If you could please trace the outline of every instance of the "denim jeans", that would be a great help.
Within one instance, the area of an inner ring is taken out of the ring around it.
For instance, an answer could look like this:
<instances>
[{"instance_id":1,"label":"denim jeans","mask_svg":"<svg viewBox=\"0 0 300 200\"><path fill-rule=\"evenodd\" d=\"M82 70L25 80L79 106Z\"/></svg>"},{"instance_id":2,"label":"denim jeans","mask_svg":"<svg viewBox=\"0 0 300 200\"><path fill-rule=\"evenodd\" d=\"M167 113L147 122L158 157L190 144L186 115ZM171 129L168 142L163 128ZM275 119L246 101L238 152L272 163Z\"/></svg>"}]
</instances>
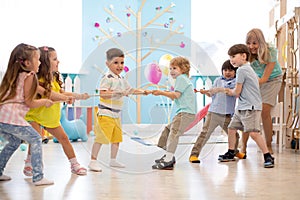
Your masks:
<instances>
[{"instance_id":1,"label":"denim jeans","mask_svg":"<svg viewBox=\"0 0 300 200\"><path fill-rule=\"evenodd\" d=\"M43 178L43 174L42 151L42 139L40 135L30 126L22 126L14 125L10 124L0 123L0 135L7 140L7 143L0 153L0 176L2 175L5 167L8 161L13 154L18 148L22 141L23 140L27 142L27 143L31 145L31 161L33 169L33 176L32 181L37 182Z\"/></svg>"}]
</instances>

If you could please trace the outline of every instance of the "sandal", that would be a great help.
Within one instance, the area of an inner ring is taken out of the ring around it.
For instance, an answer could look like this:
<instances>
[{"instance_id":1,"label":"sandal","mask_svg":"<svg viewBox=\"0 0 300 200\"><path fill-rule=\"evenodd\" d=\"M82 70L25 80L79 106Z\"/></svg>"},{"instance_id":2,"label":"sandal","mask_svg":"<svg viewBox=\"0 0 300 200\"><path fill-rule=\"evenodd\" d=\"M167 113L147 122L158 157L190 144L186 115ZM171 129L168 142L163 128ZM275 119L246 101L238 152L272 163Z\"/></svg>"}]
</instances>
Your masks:
<instances>
[{"instance_id":1,"label":"sandal","mask_svg":"<svg viewBox=\"0 0 300 200\"><path fill-rule=\"evenodd\" d=\"M87 169L86 169L82 167L81 167L77 169L72 168L71 172L74 174L79 175L86 175L87 173Z\"/></svg>"},{"instance_id":2,"label":"sandal","mask_svg":"<svg viewBox=\"0 0 300 200\"><path fill-rule=\"evenodd\" d=\"M29 177L33 176L32 172L32 168L30 166L26 166L25 168L24 166L23 172L25 176L29 176Z\"/></svg>"}]
</instances>

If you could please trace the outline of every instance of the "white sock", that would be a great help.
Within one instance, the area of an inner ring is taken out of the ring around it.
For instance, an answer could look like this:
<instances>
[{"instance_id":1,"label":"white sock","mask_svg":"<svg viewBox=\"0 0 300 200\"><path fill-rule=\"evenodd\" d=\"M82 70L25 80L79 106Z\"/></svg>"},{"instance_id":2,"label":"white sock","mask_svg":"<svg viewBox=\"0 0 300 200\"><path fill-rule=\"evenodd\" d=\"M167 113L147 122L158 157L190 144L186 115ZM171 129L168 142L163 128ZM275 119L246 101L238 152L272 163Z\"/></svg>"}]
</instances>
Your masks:
<instances>
[{"instance_id":1,"label":"white sock","mask_svg":"<svg viewBox=\"0 0 300 200\"><path fill-rule=\"evenodd\" d=\"M169 152L166 152L166 157L164 159L165 162L170 162L173 158L174 154Z\"/></svg>"}]
</instances>

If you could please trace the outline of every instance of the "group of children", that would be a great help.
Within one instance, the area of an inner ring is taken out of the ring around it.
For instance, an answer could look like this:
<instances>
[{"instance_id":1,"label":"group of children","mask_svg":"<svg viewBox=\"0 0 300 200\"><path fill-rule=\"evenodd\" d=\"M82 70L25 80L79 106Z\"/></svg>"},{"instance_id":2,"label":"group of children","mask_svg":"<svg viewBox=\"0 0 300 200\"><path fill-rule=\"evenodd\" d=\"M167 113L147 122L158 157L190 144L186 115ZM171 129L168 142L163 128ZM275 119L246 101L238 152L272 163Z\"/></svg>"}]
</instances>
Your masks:
<instances>
[{"instance_id":1,"label":"group of children","mask_svg":"<svg viewBox=\"0 0 300 200\"><path fill-rule=\"evenodd\" d=\"M4 181L12 179L3 173L5 165L24 139L30 146L23 171L26 176L32 176L32 180L35 186L53 184L53 181L44 178L42 158L42 140L41 136L42 128L48 131L57 138L70 162L72 173L79 175L86 175L87 170L78 163L75 153L66 133L60 123L60 102L72 103L76 100L89 98L88 94L82 94L70 93L63 91L58 68L59 63L55 49L48 47L37 48L26 44L18 44L11 53L7 69L0 86L0 133L8 142L0 153L0 180ZM120 49L112 48L106 52L106 64L109 70L102 78L100 84L100 103L98 107L96 120L99 126L95 132L95 137L92 149L90 162L88 166L90 170L100 172L102 170L97 159L102 144L111 143L111 154L110 167L126 167L116 160L120 142L122 142L122 132L120 114L123 103L123 97L131 94L154 95L161 95L169 98L174 101L177 109L176 114L170 123L163 129L157 145L165 151L164 155L154 161L153 169L173 169L176 160L174 155L178 144L179 138L185 131L188 126L195 118L196 108L193 86L189 78L190 64L188 59L180 56L173 58L170 62L170 74L176 81L173 91L134 89L120 74L124 69L124 54ZM201 93L213 98L203 128L192 149L189 160L193 163L200 163L199 156L203 147L216 127L220 126L228 135L228 150L224 155L220 155L218 160L222 162L234 161L236 156L240 158L246 158L246 154L239 154L238 148L239 138L237 130L241 130L244 134L249 134L261 149L264 155L264 167L269 168L274 167L274 159L271 155L263 138L259 133L260 129L260 119L262 107L262 100L260 90L259 79L249 62L252 54L249 50L249 46L242 44L232 45L228 52L230 59L224 62L222 69L222 76L215 80L213 87L208 90L201 90ZM236 107L236 97L238 102Z\"/></svg>"}]
</instances>

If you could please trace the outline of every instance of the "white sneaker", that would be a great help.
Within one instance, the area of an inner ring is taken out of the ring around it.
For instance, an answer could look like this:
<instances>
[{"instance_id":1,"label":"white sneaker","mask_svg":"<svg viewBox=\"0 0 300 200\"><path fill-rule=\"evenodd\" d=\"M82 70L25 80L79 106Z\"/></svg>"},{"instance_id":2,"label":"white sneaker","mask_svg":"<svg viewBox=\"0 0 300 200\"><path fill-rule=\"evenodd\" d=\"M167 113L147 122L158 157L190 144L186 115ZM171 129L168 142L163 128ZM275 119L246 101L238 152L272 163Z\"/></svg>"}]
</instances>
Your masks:
<instances>
[{"instance_id":1,"label":"white sneaker","mask_svg":"<svg viewBox=\"0 0 300 200\"><path fill-rule=\"evenodd\" d=\"M54 181L46 179L47 178L44 178L39 181L32 183L36 186L49 185L55 184L54 183Z\"/></svg>"},{"instance_id":2,"label":"white sneaker","mask_svg":"<svg viewBox=\"0 0 300 200\"><path fill-rule=\"evenodd\" d=\"M103 170L101 168L100 165L97 160L91 160L88 166L88 167L91 171L100 172Z\"/></svg>"},{"instance_id":3,"label":"white sneaker","mask_svg":"<svg viewBox=\"0 0 300 200\"><path fill-rule=\"evenodd\" d=\"M110 162L110 166L112 167L125 168L125 165L115 160L111 160Z\"/></svg>"},{"instance_id":4,"label":"white sneaker","mask_svg":"<svg viewBox=\"0 0 300 200\"><path fill-rule=\"evenodd\" d=\"M11 180L11 177L8 176L3 174L4 175L0 176L0 181L7 181Z\"/></svg>"}]
</instances>

